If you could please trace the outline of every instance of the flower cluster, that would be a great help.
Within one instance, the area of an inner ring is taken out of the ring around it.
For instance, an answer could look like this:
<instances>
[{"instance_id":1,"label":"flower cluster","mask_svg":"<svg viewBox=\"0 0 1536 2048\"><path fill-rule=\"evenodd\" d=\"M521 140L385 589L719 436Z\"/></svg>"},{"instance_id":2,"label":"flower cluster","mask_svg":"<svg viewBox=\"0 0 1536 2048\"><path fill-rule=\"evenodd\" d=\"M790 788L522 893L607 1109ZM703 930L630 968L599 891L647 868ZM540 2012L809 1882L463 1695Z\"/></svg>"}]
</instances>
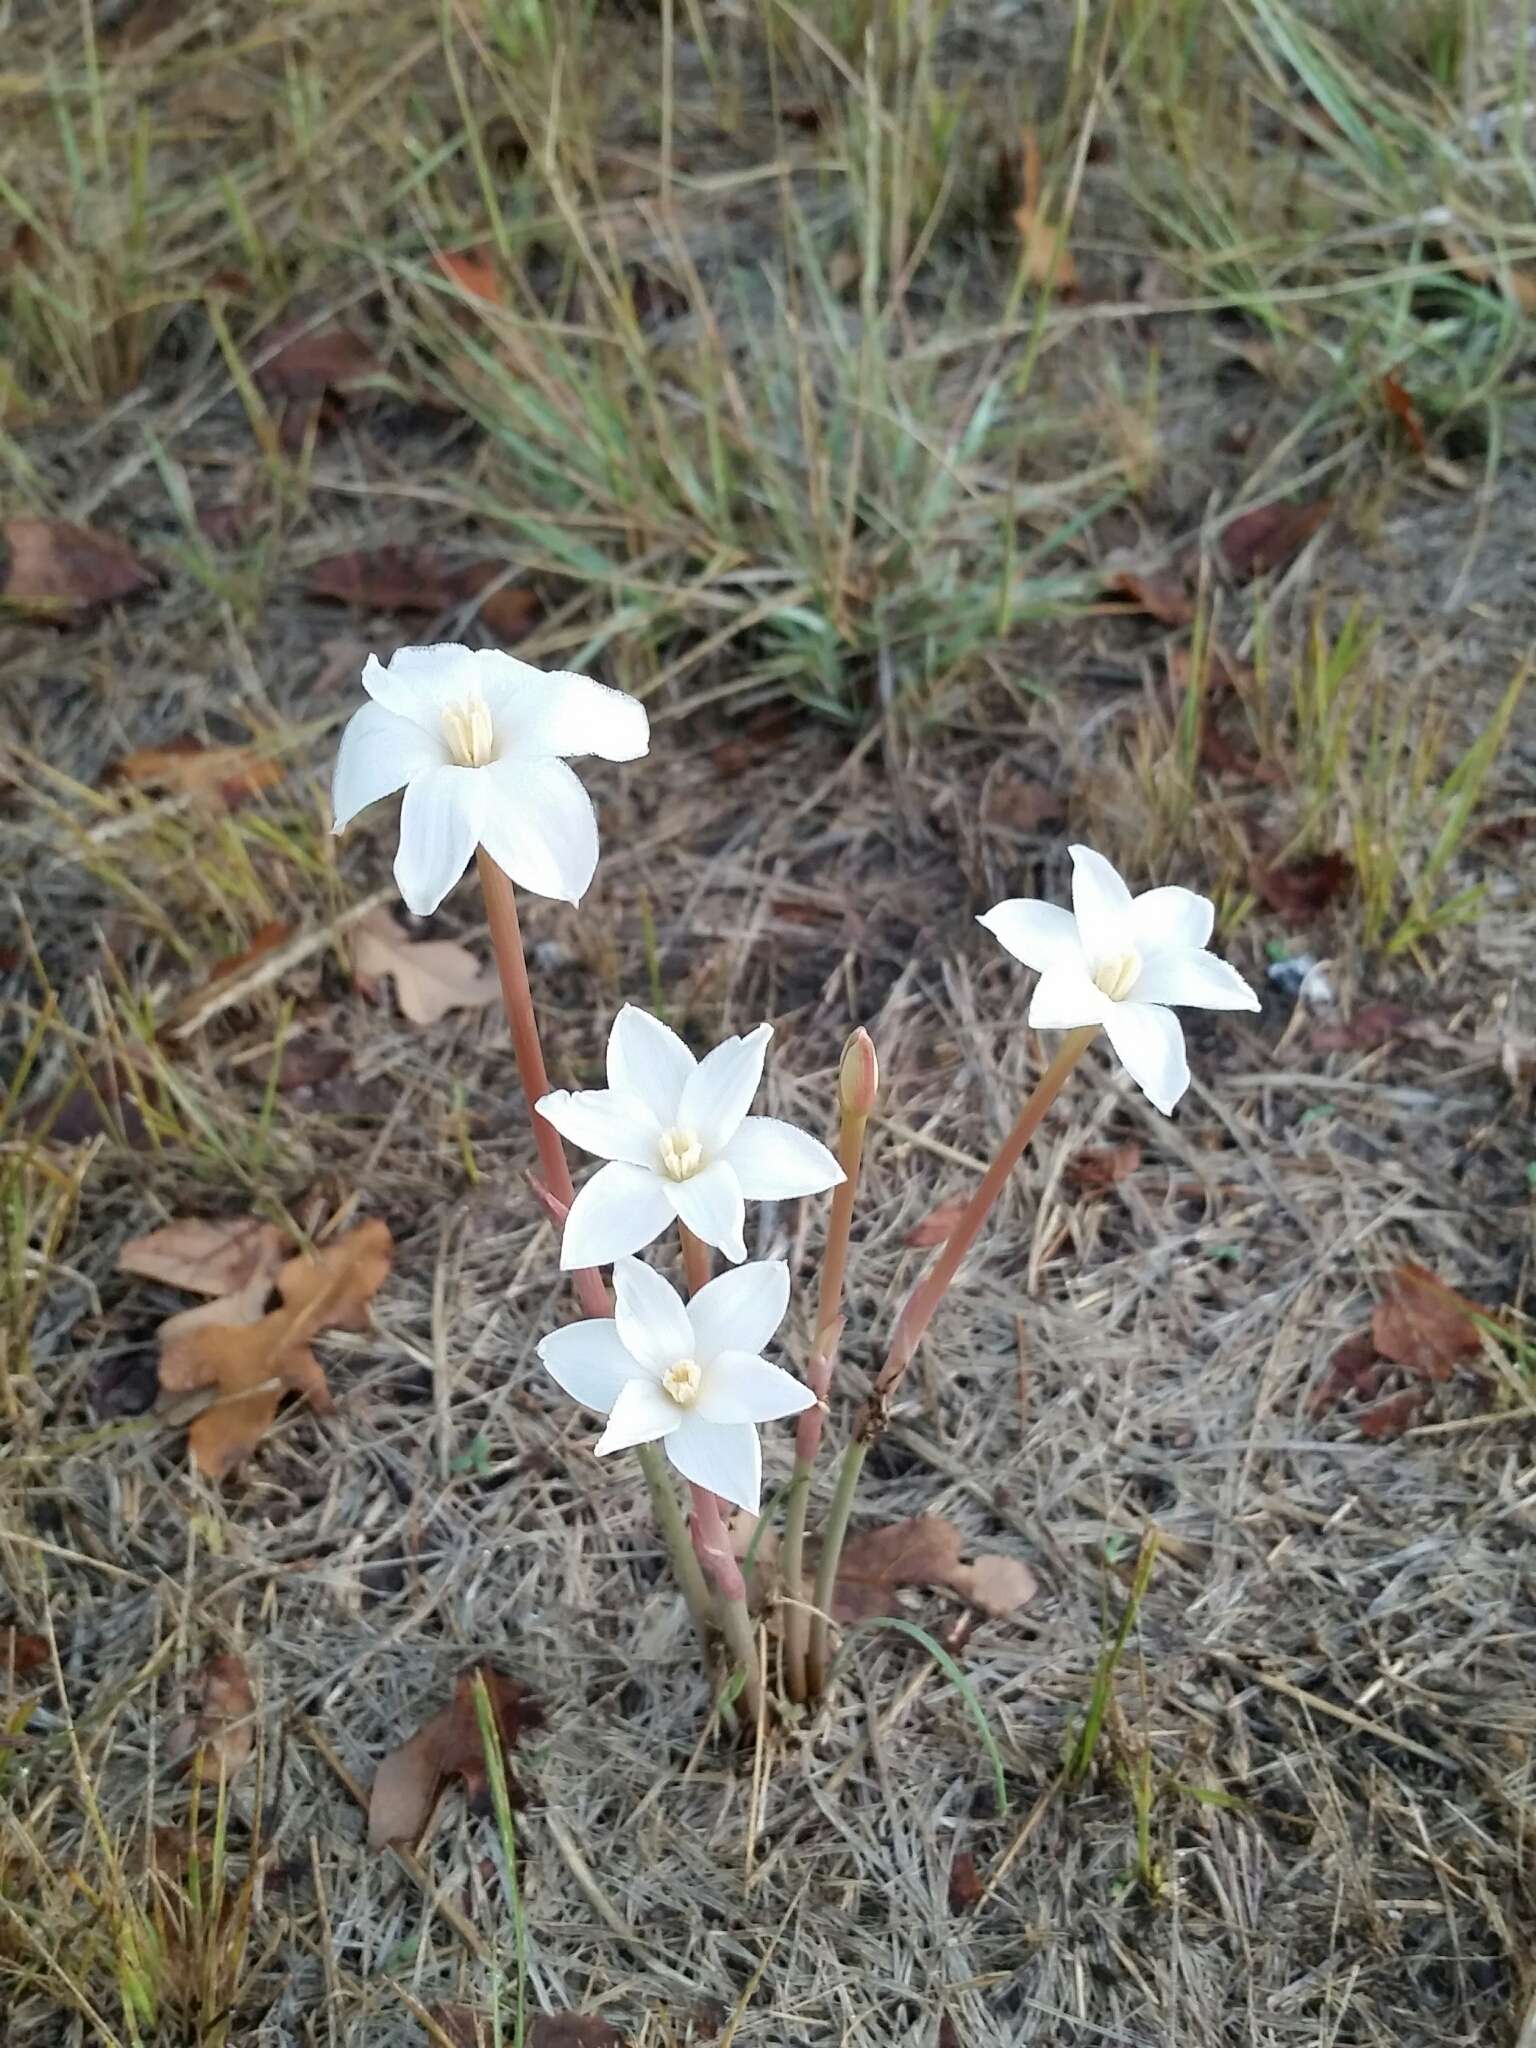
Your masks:
<instances>
[{"instance_id":1,"label":"flower cluster","mask_svg":"<svg viewBox=\"0 0 1536 2048\"><path fill-rule=\"evenodd\" d=\"M783 1262L747 1262L745 1204L813 1196L845 1181L829 1148L792 1124L751 1113L773 1028L766 1022L697 1058L662 1020L626 1004L608 1034L605 1088L548 1091L531 1011L512 1023L530 1103L556 1134L605 1163L574 1193L558 1142L548 1139L564 1187L548 1190L564 1216L559 1264L606 1300L596 1268L612 1265L615 1309L556 1330L538 1346L543 1365L566 1393L607 1418L596 1455L655 1442L694 1489L756 1511L762 1486L758 1425L815 1407L812 1390L761 1356L785 1314L790 1280ZM420 914L435 910L478 851L524 889L578 903L592 879L598 851L594 809L567 760L584 755L629 762L648 751L648 718L638 701L576 673L545 674L504 654L448 645L399 650L386 668L370 657L362 679L371 700L344 731L333 780L336 830L377 799L404 787L395 875L405 902ZM1039 1030L1103 1031L1124 1068L1159 1111L1170 1113L1190 1083L1185 1044L1174 1006L1256 1011L1259 1001L1236 971L1209 951L1214 906L1185 888L1159 887L1134 896L1109 862L1086 846L1071 846L1073 910L1023 898L1000 902L979 920L1038 979L1027 1017ZM698 1285L687 1302L634 1254L677 1225L687 1246L718 1249L734 1269ZM992 1199L985 1182L930 1274L900 1368ZM844 1118L868 1116L875 1092L873 1051L867 1040L840 1088ZM1001 1153L991 1172L999 1183L1046 1106L1022 1113L1014 1151ZM846 1250L848 1189L844 1195L837 1271Z\"/></svg>"}]
</instances>

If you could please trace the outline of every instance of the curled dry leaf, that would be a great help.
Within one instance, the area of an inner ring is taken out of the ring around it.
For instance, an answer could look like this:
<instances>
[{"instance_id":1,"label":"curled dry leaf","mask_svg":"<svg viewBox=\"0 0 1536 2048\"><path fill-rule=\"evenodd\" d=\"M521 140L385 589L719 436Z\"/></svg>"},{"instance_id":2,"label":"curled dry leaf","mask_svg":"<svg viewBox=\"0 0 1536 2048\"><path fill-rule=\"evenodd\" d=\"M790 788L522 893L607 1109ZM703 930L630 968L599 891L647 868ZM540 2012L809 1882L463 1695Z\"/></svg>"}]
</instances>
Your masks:
<instances>
[{"instance_id":1,"label":"curled dry leaf","mask_svg":"<svg viewBox=\"0 0 1536 2048\"><path fill-rule=\"evenodd\" d=\"M1309 1397L1308 1410L1315 1416L1329 1412L1350 1392L1369 1399L1377 1392L1385 1371L1371 1336L1364 1332L1358 1332L1345 1340L1335 1349L1324 1377Z\"/></svg>"},{"instance_id":2,"label":"curled dry leaf","mask_svg":"<svg viewBox=\"0 0 1536 2048\"><path fill-rule=\"evenodd\" d=\"M1347 1020L1332 1024L1319 1025L1310 1033L1313 1051L1330 1052L1374 1049L1383 1045L1409 1030L1416 1021L1416 1013L1406 1006L1388 1002L1380 1002L1364 1006Z\"/></svg>"},{"instance_id":3,"label":"curled dry leaf","mask_svg":"<svg viewBox=\"0 0 1536 2048\"><path fill-rule=\"evenodd\" d=\"M175 1395L214 1387L219 1397L190 1423L189 1445L195 1464L209 1477L219 1479L253 1451L272 1424L284 1393L301 1393L319 1413L329 1413L334 1406L322 1371L308 1344L323 1329L365 1329L371 1300L390 1270L393 1244L386 1224L372 1218L314 1256L289 1259L275 1275L283 1306L247 1322L213 1321L207 1309L176 1318L161 1354L159 1373L162 1390ZM222 1306L255 1307L249 1291Z\"/></svg>"},{"instance_id":4,"label":"curled dry leaf","mask_svg":"<svg viewBox=\"0 0 1536 2048\"><path fill-rule=\"evenodd\" d=\"M1100 1189L1112 1186L1134 1174L1142 1164L1142 1147L1134 1140L1112 1147L1088 1148L1075 1155L1066 1168L1067 1178L1083 1189Z\"/></svg>"},{"instance_id":5,"label":"curled dry leaf","mask_svg":"<svg viewBox=\"0 0 1536 2048\"><path fill-rule=\"evenodd\" d=\"M1428 445L1422 417L1412 397L1395 375L1389 372L1382 377L1380 389L1384 405L1391 416L1398 422L1415 452L1421 456L1426 455Z\"/></svg>"},{"instance_id":6,"label":"curled dry leaf","mask_svg":"<svg viewBox=\"0 0 1536 2048\"><path fill-rule=\"evenodd\" d=\"M1232 576L1241 582L1285 566L1320 528L1333 508L1332 500L1322 500L1311 504L1273 503L1240 515L1227 525L1220 536L1220 552Z\"/></svg>"},{"instance_id":7,"label":"curled dry leaf","mask_svg":"<svg viewBox=\"0 0 1536 2048\"><path fill-rule=\"evenodd\" d=\"M108 766L104 780L172 790L214 807L234 810L283 780L282 765L249 745L211 745L189 735L162 746L137 749Z\"/></svg>"},{"instance_id":8,"label":"curled dry leaf","mask_svg":"<svg viewBox=\"0 0 1536 2048\"><path fill-rule=\"evenodd\" d=\"M472 1810L485 1811L489 1803L489 1782L475 1699L476 1672L484 1678L504 1752L513 1753L523 1735L544 1725L544 1708L536 1696L519 1681L486 1665L461 1673L451 1701L381 1763L371 1788L368 1812L368 1844L375 1849L416 1840L427 1823L446 1779L462 1778ZM522 1793L509 1773L509 1788L514 1804L520 1803Z\"/></svg>"},{"instance_id":9,"label":"curled dry leaf","mask_svg":"<svg viewBox=\"0 0 1536 2048\"><path fill-rule=\"evenodd\" d=\"M425 1026L434 1024L455 1009L480 1009L497 997L499 983L494 969L483 969L466 948L451 940L412 941L389 910L380 906L358 921L351 932L355 986L370 1000L378 1000L378 983L392 977L401 1012L410 1022Z\"/></svg>"},{"instance_id":10,"label":"curled dry leaf","mask_svg":"<svg viewBox=\"0 0 1536 2048\"><path fill-rule=\"evenodd\" d=\"M468 298L493 306L503 306L506 299L504 285L492 251L482 247L474 250L455 252L436 251L434 258L438 270Z\"/></svg>"},{"instance_id":11,"label":"curled dry leaf","mask_svg":"<svg viewBox=\"0 0 1536 2048\"><path fill-rule=\"evenodd\" d=\"M963 1198L955 1198L939 1205L906 1232L903 1241L906 1246L913 1249L930 1247L943 1243L949 1236L962 1216L967 1205Z\"/></svg>"},{"instance_id":12,"label":"curled dry leaf","mask_svg":"<svg viewBox=\"0 0 1536 2048\"><path fill-rule=\"evenodd\" d=\"M1427 1388L1417 1387L1401 1391L1360 1412L1357 1419L1361 1435L1373 1440L1380 1440L1400 1435L1412 1425L1430 1398Z\"/></svg>"},{"instance_id":13,"label":"curled dry leaf","mask_svg":"<svg viewBox=\"0 0 1536 2048\"><path fill-rule=\"evenodd\" d=\"M458 565L431 550L386 546L337 554L313 564L304 577L307 593L371 611L443 613L479 600L476 611L486 627L506 643L525 638L541 614L538 596L524 585L492 588L510 567L506 560L486 559Z\"/></svg>"},{"instance_id":14,"label":"curled dry leaf","mask_svg":"<svg viewBox=\"0 0 1536 2048\"><path fill-rule=\"evenodd\" d=\"M945 1587L993 1618L1004 1619L1032 1600L1039 1587L1033 1571L1022 1562L994 1553L979 1555L972 1564L962 1561L963 1539L953 1524L941 1517L925 1516L855 1534L846 1544L839 1565L833 1600L834 1616L844 1624L902 1613L897 1594L900 1588L921 1585Z\"/></svg>"},{"instance_id":15,"label":"curled dry leaf","mask_svg":"<svg viewBox=\"0 0 1536 2048\"><path fill-rule=\"evenodd\" d=\"M172 1740L172 1750L184 1756L193 1775L212 1781L232 1777L251 1759L255 1740L255 1697L247 1666L237 1654L213 1656L196 1676L198 1704L193 1712L179 1725Z\"/></svg>"},{"instance_id":16,"label":"curled dry leaf","mask_svg":"<svg viewBox=\"0 0 1536 2048\"><path fill-rule=\"evenodd\" d=\"M1352 884L1356 876L1348 857L1336 852L1302 856L1287 862L1255 865L1252 878L1257 894L1291 928L1303 927Z\"/></svg>"},{"instance_id":17,"label":"curled dry leaf","mask_svg":"<svg viewBox=\"0 0 1536 2048\"><path fill-rule=\"evenodd\" d=\"M973 1909L985 1895L985 1886L978 1873L973 1852L961 1849L955 1856L950 1869L948 1888L948 1902L951 1913L960 1914Z\"/></svg>"},{"instance_id":18,"label":"curled dry leaf","mask_svg":"<svg viewBox=\"0 0 1536 2048\"><path fill-rule=\"evenodd\" d=\"M48 1642L40 1636L21 1632L10 1626L0 1629L0 1686L10 1677L20 1680L47 1666L50 1656Z\"/></svg>"},{"instance_id":19,"label":"curled dry leaf","mask_svg":"<svg viewBox=\"0 0 1536 2048\"><path fill-rule=\"evenodd\" d=\"M1041 211L1042 183L1040 150L1037 130L1033 126L1025 128L1022 139L1022 197L1012 219L1021 241L1024 273L1030 283L1051 288L1059 297L1069 297L1077 290L1078 278L1074 259L1067 245L1065 224L1053 221Z\"/></svg>"},{"instance_id":20,"label":"curled dry leaf","mask_svg":"<svg viewBox=\"0 0 1536 2048\"><path fill-rule=\"evenodd\" d=\"M1105 586L1108 593L1128 599L1130 609L1147 615L1167 626L1176 627L1191 623L1195 616L1195 604L1181 579L1170 573L1146 574L1130 570L1122 570L1110 575Z\"/></svg>"},{"instance_id":21,"label":"curled dry leaf","mask_svg":"<svg viewBox=\"0 0 1536 2048\"><path fill-rule=\"evenodd\" d=\"M184 1217L144 1236L125 1241L118 1254L116 1270L210 1297L227 1296L243 1290L258 1273L266 1274L269 1286L282 1260L284 1237L273 1225L253 1216L215 1221Z\"/></svg>"},{"instance_id":22,"label":"curled dry leaf","mask_svg":"<svg viewBox=\"0 0 1536 2048\"><path fill-rule=\"evenodd\" d=\"M1405 1369L1435 1382L1450 1379L1458 1365L1480 1354L1483 1345L1476 1317L1486 1313L1419 1264L1407 1262L1395 1269L1386 1292L1373 1313L1372 1336L1378 1354Z\"/></svg>"},{"instance_id":23,"label":"curled dry leaf","mask_svg":"<svg viewBox=\"0 0 1536 2048\"><path fill-rule=\"evenodd\" d=\"M279 335L256 371L256 383L265 395L284 399L317 401L349 393L379 376L381 366L369 345L343 327L331 326Z\"/></svg>"},{"instance_id":24,"label":"curled dry leaf","mask_svg":"<svg viewBox=\"0 0 1536 2048\"><path fill-rule=\"evenodd\" d=\"M530 2015L524 2038L529 2048L625 2048L625 2037L612 2024L595 2016L561 2013ZM431 2017L457 2048L492 2048L497 2036L490 2016L464 2004L440 2004L431 2009ZM503 2028L502 2040L509 2038Z\"/></svg>"},{"instance_id":25,"label":"curled dry leaf","mask_svg":"<svg viewBox=\"0 0 1536 2048\"><path fill-rule=\"evenodd\" d=\"M11 519L0 524L0 611L11 607L30 617L68 622L95 607L141 593L156 582L155 574L122 543L91 528L49 519Z\"/></svg>"}]
</instances>

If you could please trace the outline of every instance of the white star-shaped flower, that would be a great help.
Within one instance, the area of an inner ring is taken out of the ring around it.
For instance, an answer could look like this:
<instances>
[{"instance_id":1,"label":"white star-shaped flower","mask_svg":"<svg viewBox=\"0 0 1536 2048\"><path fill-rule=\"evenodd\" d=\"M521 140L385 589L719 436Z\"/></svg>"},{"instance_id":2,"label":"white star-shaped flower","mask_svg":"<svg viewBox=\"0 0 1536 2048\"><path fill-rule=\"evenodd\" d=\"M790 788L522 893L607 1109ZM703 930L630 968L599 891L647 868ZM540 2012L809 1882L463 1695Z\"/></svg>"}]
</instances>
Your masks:
<instances>
[{"instance_id":1,"label":"white star-shaped flower","mask_svg":"<svg viewBox=\"0 0 1536 2048\"><path fill-rule=\"evenodd\" d=\"M649 745L647 713L638 700L573 672L545 672L496 650L474 650L452 643L398 649L386 667L370 654L361 680L372 701L354 715L343 732L333 778L334 829L339 833L360 810L404 786L395 877L403 899L418 916L432 913L461 876L479 845L518 884L534 893L578 903L592 879L599 847L591 799L564 757L592 755L619 762L642 757Z\"/></svg>"},{"instance_id":2,"label":"white star-shaped flower","mask_svg":"<svg viewBox=\"0 0 1536 2048\"><path fill-rule=\"evenodd\" d=\"M1215 922L1211 901L1178 886L1157 887L1134 897L1109 861L1085 846L1073 845L1073 912L1038 900L1015 899L1002 902L978 919L1020 961L1041 974L1027 1015L1030 1026L1054 1030L1101 1025L1130 1076L1160 1111L1169 1114L1189 1085L1183 1027L1168 1005L1258 1012L1260 1000L1235 969L1205 949Z\"/></svg>"},{"instance_id":3,"label":"white star-shaped flower","mask_svg":"<svg viewBox=\"0 0 1536 2048\"><path fill-rule=\"evenodd\" d=\"M565 1392L608 1418L596 1456L660 1439L672 1464L684 1478L755 1514L761 1501L761 1453L756 1424L801 1412L814 1404L814 1396L804 1384L758 1355L780 1324L788 1302L788 1268L783 1262L754 1262L716 1277L685 1304L666 1280L633 1257L619 1257L614 1266L616 1317L573 1323L543 1338L538 1357Z\"/></svg>"},{"instance_id":4,"label":"white star-shaped flower","mask_svg":"<svg viewBox=\"0 0 1536 2048\"><path fill-rule=\"evenodd\" d=\"M765 1023L746 1036L727 1039L699 1062L678 1037L654 1016L627 1004L614 1020L607 1047L607 1090L553 1091L536 1108L569 1142L608 1161L577 1194L565 1224L559 1262L567 1270L596 1266L637 1251L678 1220L735 1263L745 1259L744 1201L788 1199L823 1191L844 1178L837 1161L823 1144L786 1122L745 1113L759 1085L772 1027Z\"/></svg>"}]
</instances>

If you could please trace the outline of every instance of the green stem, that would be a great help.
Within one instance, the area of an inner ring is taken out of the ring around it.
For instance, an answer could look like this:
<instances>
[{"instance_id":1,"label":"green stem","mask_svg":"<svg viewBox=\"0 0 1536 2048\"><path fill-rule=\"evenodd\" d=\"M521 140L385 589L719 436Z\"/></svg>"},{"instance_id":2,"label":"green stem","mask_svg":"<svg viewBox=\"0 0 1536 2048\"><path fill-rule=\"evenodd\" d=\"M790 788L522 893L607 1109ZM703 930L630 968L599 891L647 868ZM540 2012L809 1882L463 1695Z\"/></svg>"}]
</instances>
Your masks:
<instances>
[{"instance_id":1,"label":"green stem","mask_svg":"<svg viewBox=\"0 0 1536 2048\"><path fill-rule=\"evenodd\" d=\"M855 1494L870 1445L858 1436L847 1445L841 1463L837 1485L825 1529L816 1581L807 1664L807 1678L810 1697L817 1699L825 1688L828 1662L828 1640L837 1571L852 1512Z\"/></svg>"},{"instance_id":2,"label":"green stem","mask_svg":"<svg viewBox=\"0 0 1536 2048\"><path fill-rule=\"evenodd\" d=\"M657 1443L646 1443L634 1447L652 1500L654 1512L678 1581L704 1647L708 1646L714 1615L713 1602L693 1546L681 1501L668 1475L664 1455Z\"/></svg>"}]
</instances>

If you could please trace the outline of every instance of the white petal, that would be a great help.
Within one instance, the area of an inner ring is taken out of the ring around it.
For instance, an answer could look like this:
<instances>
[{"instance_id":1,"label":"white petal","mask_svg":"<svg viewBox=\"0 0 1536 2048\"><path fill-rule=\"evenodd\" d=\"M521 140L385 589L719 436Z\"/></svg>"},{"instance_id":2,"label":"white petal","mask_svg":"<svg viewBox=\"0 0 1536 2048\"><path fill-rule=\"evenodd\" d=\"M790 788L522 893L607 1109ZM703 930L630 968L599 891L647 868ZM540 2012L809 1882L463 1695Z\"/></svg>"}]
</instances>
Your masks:
<instances>
[{"instance_id":1,"label":"white petal","mask_svg":"<svg viewBox=\"0 0 1536 2048\"><path fill-rule=\"evenodd\" d=\"M1214 905L1209 899L1178 886L1160 886L1137 895L1132 902L1131 919L1135 948L1144 960L1162 951L1187 948L1202 949L1208 944L1214 926Z\"/></svg>"},{"instance_id":2,"label":"white petal","mask_svg":"<svg viewBox=\"0 0 1536 2048\"><path fill-rule=\"evenodd\" d=\"M396 649L385 667L370 653L360 680L373 700L437 738L442 739L442 708L476 692L476 652L458 643L440 643L431 645Z\"/></svg>"},{"instance_id":3,"label":"white petal","mask_svg":"<svg viewBox=\"0 0 1536 2048\"><path fill-rule=\"evenodd\" d=\"M696 1415L685 1415L666 1440L667 1457L684 1478L703 1487L735 1505L755 1514L759 1510L761 1491L761 1454L756 1429L748 1424L724 1425L708 1423Z\"/></svg>"},{"instance_id":4,"label":"white petal","mask_svg":"<svg viewBox=\"0 0 1536 2048\"><path fill-rule=\"evenodd\" d=\"M638 1098L612 1090L557 1091L542 1097L537 1105L538 1112L568 1141L583 1150L605 1159L622 1161L653 1170L657 1169L660 1128L650 1110Z\"/></svg>"},{"instance_id":5,"label":"white petal","mask_svg":"<svg viewBox=\"0 0 1536 2048\"><path fill-rule=\"evenodd\" d=\"M1103 1022L1107 1011L1114 1007L1109 998L1095 985L1083 964L1054 966L1043 973L1035 988L1028 1014L1028 1022L1033 1028L1062 1029Z\"/></svg>"},{"instance_id":6,"label":"white petal","mask_svg":"<svg viewBox=\"0 0 1536 2048\"><path fill-rule=\"evenodd\" d=\"M760 1423L796 1414L815 1404L815 1396L807 1386L787 1372L746 1351L726 1351L715 1358L704 1373L698 1396L691 1412L704 1421L720 1424Z\"/></svg>"},{"instance_id":7,"label":"white petal","mask_svg":"<svg viewBox=\"0 0 1536 2048\"><path fill-rule=\"evenodd\" d=\"M843 1170L827 1146L796 1127L778 1119L748 1116L718 1156L735 1170L744 1196L749 1200L782 1200L821 1192L843 1181Z\"/></svg>"},{"instance_id":8,"label":"white petal","mask_svg":"<svg viewBox=\"0 0 1536 2048\"><path fill-rule=\"evenodd\" d=\"M600 1265L639 1250L672 1224L675 1212L658 1175L630 1164L617 1162L603 1166L579 1191L567 1217L560 1250L561 1269L569 1271Z\"/></svg>"},{"instance_id":9,"label":"white petal","mask_svg":"<svg viewBox=\"0 0 1536 2048\"><path fill-rule=\"evenodd\" d=\"M654 1381L636 1378L626 1383L619 1393L610 1412L607 1426L594 1448L594 1454L599 1456L671 1435L679 1426L684 1414Z\"/></svg>"},{"instance_id":10,"label":"white petal","mask_svg":"<svg viewBox=\"0 0 1536 2048\"><path fill-rule=\"evenodd\" d=\"M718 1161L683 1181L657 1180L675 1214L701 1241L723 1251L726 1257L737 1264L747 1256L743 1235L744 1202L740 1185L732 1168Z\"/></svg>"},{"instance_id":11,"label":"white petal","mask_svg":"<svg viewBox=\"0 0 1536 2048\"><path fill-rule=\"evenodd\" d=\"M1160 1111L1169 1115L1190 1082L1182 1026L1172 1011L1146 1002L1110 1003L1103 1023L1115 1051L1131 1077Z\"/></svg>"},{"instance_id":12,"label":"white petal","mask_svg":"<svg viewBox=\"0 0 1536 2048\"><path fill-rule=\"evenodd\" d=\"M687 1302L686 1311L694 1337L693 1355L703 1366L725 1351L760 1352L779 1327L788 1306L790 1287L788 1265L782 1261L755 1261L715 1277Z\"/></svg>"},{"instance_id":13,"label":"white petal","mask_svg":"<svg viewBox=\"0 0 1536 2048\"><path fill-rule=\"evenodd\" d=\"M442 764L411 780L401 808L399 845L394 866L395 879L405 903L416 915L430 915L462 876L479 840L479 777L482 771Z\"/></svg>"},{"instance_id":14,"label":"white petal","mask_svg":"<svg viewBox=\"0 0 1536 2048\"><path fill-rule=\"evenodd\" d=\"M482 779L480 838L488 853L516 883L534 893L578 904L590 884L598 856L597 822L591 801L577 776L563 761L502 759L474 772Z\"/></svg>"},{"instance_id":15,"label":"white petal","mask_svg":"<svg viewBox=\"0 0 1536 2048\"><path fill-rule=\"evenodd\" d=\"M1110 862L1086 846L1074 845L1069 849L1074 865L1072 885L1074 912L1084 953L1094 963L1118 958L1134 946L1130 891Z\"/></svg>"},{"instance_id":16,"label":"white petal","mask_svg":"<svg viewBox=\"0 0 1536 2048\"><path fill-rule=\"evenodd\" d=\"M698 1064L682 1040L656 1017L628 1003L618 1013L611 1029L607 1050L607 1070L610 1088L638 1098L647 1105L663 1130L675 1127L684 1086Z\"/></svg>"},{"instance_id":17,"label":"white petal","mask_svg":"<svg viewBox=\"0 0 1536 2048\"><path fill-rule=\"evenodd\" d=\"M627 1350L650 1375L658 1379L678 1362L695 1356L695 1334L683 1301L663 1276L634 1257L616 1259L613 1274L618 1332Z\"/></svg>"},{"instance_id":18,"label":"white petal","mask_svg":"<svg viewBox=\"0 0 1536 2048\"><path fill-rule=\"evenodd\" d=\"M393 793L415 777L448 761L445 745L381 704L369 703L349 720L339 744L332 785L333 830L339 833L364 808Z\"/></svg>"},{"instance_id":19,"label":"white petal","mask_svg":"<svg viewBox=\"0 0 1536 2048\"><path fill-rule=\"evenodd\" d=\"M605 1415L613 1406L623 1385L637 1376L636 1360L623 1347L614 1319L590 1319L562 1327L544 1338L538 1346L538 1357L561 1388L575 1400Z\"/></svg>"},{"instance_id":20,"label":"white petal","mask_svg":"<svg viewBox=\"0 0 1536 2048\"><path fill-rule=\"evenodd\" d=\"M698 1136L707 1158L719 1153L739 1128L760 1082L768 1043L774 1033L771 1025L763 1023L747 1036L730 1038L714 1048L695 1069L685 1085L678 1110L678 1125Z\"/></svg>"},{"instance_id":21,"label":"white petal","mask_svg":"<svg viewBox=\"0 0 1536 2048\"><path fill-rule=\"evenodd\" d=\"M1185 949L1165 951L1148 960L1128 998L1135 1003L1175 1004L1217 1010L1257 1011L1262 1007L1258 997L1235 968L1205 950Z\"/></svg>"},{"instance_id":22,"label":"white petal","mask_svg":"<svg viewBox=\"0 0 1536 2048\"><path fill-rule=\"evenodd\" d=\"M1011 899L1000 903L977 919L1017 959L1030 968L1042 972L1055 965L1082 961L1083 949L1075 916L1060 906L1033 899Z\"/></svg>"},{"instance_id":23,"label":"white petal","mask_svg":"<svg viewBox=\"0 0 1536 2048\"><path fill-rule=\"evenodd\" d=\"M482 691L492 710L498 757L598 756L611 761L629 761L645 755L649 744L648 716L640 700L575 672L546 672L496 649L476 655Z\"/></svg>"}]
</instances>

